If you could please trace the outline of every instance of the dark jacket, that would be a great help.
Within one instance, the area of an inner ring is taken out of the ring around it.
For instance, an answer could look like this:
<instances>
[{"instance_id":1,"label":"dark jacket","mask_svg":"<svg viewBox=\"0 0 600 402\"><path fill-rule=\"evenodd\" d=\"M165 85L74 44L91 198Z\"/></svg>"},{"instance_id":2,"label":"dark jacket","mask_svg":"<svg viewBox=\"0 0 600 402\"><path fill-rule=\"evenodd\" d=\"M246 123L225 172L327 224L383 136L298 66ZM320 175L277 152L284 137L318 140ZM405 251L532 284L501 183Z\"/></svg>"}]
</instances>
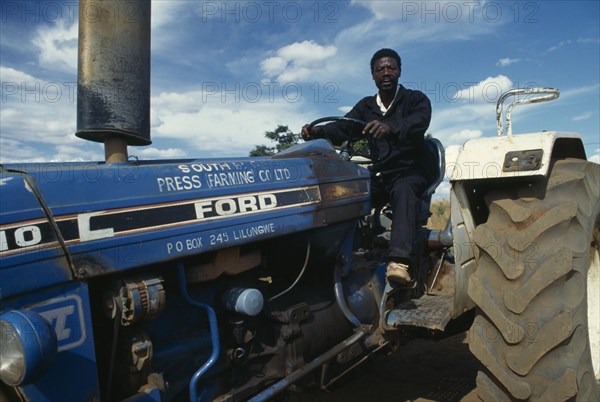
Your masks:
<instances>
[{"instance_id":1,"label":"dark jacket","mask_svg":"<svg viewBox=\"0 0 600 402\"><path fill-rule=\"evenodd\" d=\"M378 120L390 126L392 132L387 140L378 140L368 137L370 153L374 163L369 167L372 173L380 173L385 177L395 176L399 174L403 176L414 174L420 174L428 178L431 169L427 164L424 147L424 135L429 126L431 118L431 104L426 95L419 91L407 89L400 85L395 98L384 116L376 102L376 96L366 97L359 101L346 116L352 118L361 120L367 123L374 120ZM360 135L360 130L352 130L348 123L341 122L327 125L323 127L325 136L337 145L353 136Z\"/></svg>"}]
</instances>

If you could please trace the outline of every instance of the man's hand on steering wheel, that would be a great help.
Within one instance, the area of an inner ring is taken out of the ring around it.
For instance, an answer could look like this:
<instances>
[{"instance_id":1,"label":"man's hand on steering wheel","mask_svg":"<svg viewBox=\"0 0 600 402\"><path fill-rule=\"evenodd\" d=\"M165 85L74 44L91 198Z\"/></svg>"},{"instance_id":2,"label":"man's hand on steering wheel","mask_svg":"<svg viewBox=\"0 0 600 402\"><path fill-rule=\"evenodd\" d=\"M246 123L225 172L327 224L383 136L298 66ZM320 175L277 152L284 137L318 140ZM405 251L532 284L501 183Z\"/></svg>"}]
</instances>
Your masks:
<instances>
[{"instance_id":1,"label":"man's hand on steering wheel","mask_svg":"<svg viewBox=\"0 0 600 402\"><path fill-rule=\"evenodd\" d=\"M323 128L321 127L316 127L309 125L311 124L306 124L302 127L301 132L301 136L303 140L307 141L315 138L319 138L323 137Z\"/></svg>"},{"instance_id":2,"label":"man's hand on steering wheel","mask_svg":"<svg viewBox=\"0 0 600 402\"><path fill-rule=\"evenodd\" d=\"M366 125L362 131L363 135L370 135L376 139L383 139L389 136L391 132L391 127L386 124L379 121L375 120L366 124Z\"/></svg>"},{"instance_id":3,"label":"man's hand on steering wheel","mask_svg":"<svg viewBox=\"0 0 600 402\"><path fill-rule=\"evenodd\" d=\"M313 139L325 137L325 131L323 127L317 125L328 122L342 122L346 125L355 125L358 130L354 130L354 134L349 134L347 139L342 146L347 154L353 155L352 144L357 142L362 138L360 132L363 137L369 135L375 139L375 151L371 150L374 154L369 153L368 155L356 154L367 158L374 162L384 159L390 154L390 145L389 140L392 130L388 125L379 121L373 121L366 124L364 121L352 118L339 116L330 116L317 119L301 128L301 136L306 142Z\"/></svg>"}]
</instances>

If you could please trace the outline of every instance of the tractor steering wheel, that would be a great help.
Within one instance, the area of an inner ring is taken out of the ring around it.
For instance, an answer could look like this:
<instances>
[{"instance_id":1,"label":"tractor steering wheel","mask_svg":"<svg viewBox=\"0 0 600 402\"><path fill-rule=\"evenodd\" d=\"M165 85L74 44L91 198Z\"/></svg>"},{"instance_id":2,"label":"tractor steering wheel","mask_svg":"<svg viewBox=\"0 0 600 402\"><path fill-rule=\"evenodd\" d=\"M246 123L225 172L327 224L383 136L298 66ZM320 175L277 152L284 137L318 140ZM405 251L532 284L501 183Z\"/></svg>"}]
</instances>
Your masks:
<instances>
[{"instance_id":1,"label":"tractor steering wheel","mask_svg":"<svg viewBox=\"0 0 600 402\"><path fill-rule=\"evenodd\" d=\"M340 156L342 159L349 160L354 156L360 156L369 160L364 163L376 162L388 156L390 152L390 142L386 139L371 139L371 141L375 141L378 155L372 155L368 148L366 152L355 152L353 145L357 142L365 138L362 134L362 130L367 123L361 120L342 116L330 116L317 119L308 124L311 129L323 123L330 122L345 122L359 127L361 131L361 135L349 135L349 140L344 142L341 146L335 148L340 151Z\"/></svg>"},{"instance_id":2,"label":"tractor steering wheel","mask_svg":"<svg viewBox=\"0 0 600 402\"><path fill-rule=\"evenodd\" d=\"M313 122L309 123L309 127L312 129L313 127L325 122L342 121L348 122L362 126L366 126L367 123L361 120L342 116L331 116L327 117L323 117L315 120Z\"/></svg>"}]
</instances>

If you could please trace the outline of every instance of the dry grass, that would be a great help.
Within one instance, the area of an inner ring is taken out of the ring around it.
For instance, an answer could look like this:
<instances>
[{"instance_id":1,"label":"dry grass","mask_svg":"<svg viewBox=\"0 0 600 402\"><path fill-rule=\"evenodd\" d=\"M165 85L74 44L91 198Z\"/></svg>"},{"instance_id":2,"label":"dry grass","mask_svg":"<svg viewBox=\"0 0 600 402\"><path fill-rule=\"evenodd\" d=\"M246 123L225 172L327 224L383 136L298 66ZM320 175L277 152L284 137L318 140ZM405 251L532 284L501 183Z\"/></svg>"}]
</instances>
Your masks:
<instances>
[{"instance_id":1,"label":"dry grass","mask_svg":"<svg viewBox=\"0 0 600 402\"><path fill-rule=\"evenodd\" d=\"M431 229L444 229L450 216L450 204L449 200L433 200L430 206L430 210L432 214L428 220L427 227Z\"/></svg>"}]
</instances>

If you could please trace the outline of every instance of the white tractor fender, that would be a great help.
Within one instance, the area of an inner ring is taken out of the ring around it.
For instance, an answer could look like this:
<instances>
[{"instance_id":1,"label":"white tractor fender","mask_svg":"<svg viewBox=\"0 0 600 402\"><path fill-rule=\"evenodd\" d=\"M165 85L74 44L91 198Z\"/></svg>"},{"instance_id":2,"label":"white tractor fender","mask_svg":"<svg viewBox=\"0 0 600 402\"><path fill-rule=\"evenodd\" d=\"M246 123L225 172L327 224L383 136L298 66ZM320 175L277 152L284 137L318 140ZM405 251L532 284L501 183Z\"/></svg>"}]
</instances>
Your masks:
<instances>
[{"instance_id":1,"label":"white tractor fender","mask_svg":"<svg viewBox=\"0 0 600 402\"><path fill-rule=\"evenodd\" d=\"M562 157L573 157L585 159L585 153L581 139L578 133L549 131L506 136L488 137L470 140L465 143L461 148L455 163L447 162L447 169L450 173L450 181L504 178L511 178L536 175L543 176L547 175L551 164L551 159L555 152L555 147L559 147L558 152Z\"/></svg>"}]
</instances>

